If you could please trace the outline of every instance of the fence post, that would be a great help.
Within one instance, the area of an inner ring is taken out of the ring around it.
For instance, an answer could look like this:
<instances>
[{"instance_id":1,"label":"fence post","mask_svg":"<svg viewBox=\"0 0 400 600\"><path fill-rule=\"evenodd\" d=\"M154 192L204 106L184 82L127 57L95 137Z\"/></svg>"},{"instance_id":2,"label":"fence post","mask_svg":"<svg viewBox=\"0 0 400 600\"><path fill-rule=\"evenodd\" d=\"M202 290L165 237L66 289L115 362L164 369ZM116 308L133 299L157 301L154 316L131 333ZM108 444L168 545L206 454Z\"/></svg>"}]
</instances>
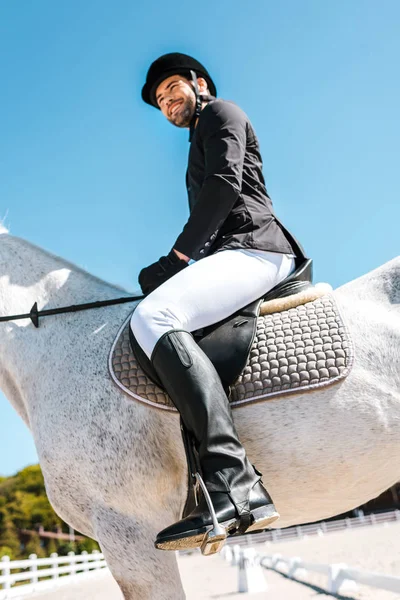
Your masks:
<instances>
[{"instance_id":1,"label":"fence post","mask_svg":"<svg viewBox=\"0 0 400 600\"><path fill-rule=\"evenodd\" d=\"M241 552L241 548L239 544L235 544L233 547L233 556L231 564L233 566L238 566L239 564Z\"/></svg>"},{"instance_id":2,"label":"fence post","mask_svg":"<svg viewBox=\"0 0 400 600\"><path fill-rule=\"evenodd\" d=\"M33 586L34 585L38 583L37 562L37 556L36 554L32 554L28 556L30 561L31 561L30 569L31 575L30 582Z\"/></svg>"},{"instance_id":3,"label":"fence post","mask_svg":"<svg viewBox=\"0 0 400 600\"><path fill-rule=\"evenodd\" d=\"M260 557L254 548L247 548L241 551L238 572L238 593L253 593L266 591L268 588L260 562Z\"/></svg>"},{"instance_id":4,"label":"fence post","mask_svg":"<svg viewBox=\"0 0 400 600\"><path fill-rule=\"evenodd\" d=\"M287 574L290 579L292 579L301 562L301 561L300 557L294 557L290 559L288 567L288 574Z\"/></svg>"},{"instance_id":5,"label":"fence post","mask_svg":"<svg viewBox=\"0 0 400 600\"><path fill-rule=\"evenodd\" d=\"M299 539L303 538L303 534L301 526L296 526L296 534L298 539L299 537Z\"/></svg>"},{"instance_id":6,"label":"fence post","mask_svg":"<svg viewBox=\"0 0 400 600\"><path fill-rule=\"evenodd\" d=\"M76 573L76 563L74 559L75 555L75 553L74 551L70 551L69 550L68 555L70 558L70 575L75 575Z\"/></svg>"},{"instance_id":7,"label":"fence post","mask_svg":"<svg viewBox=\"0 0 400 600\"><path fill-rule=\"evenodd\" d=\"M88 556L88 552L83 550L81 554L83 558L83 570L84 572L88 572L89 571Z\"/></svg>"},{"instance_id":8,"label":"fence post","mask_svg":"<svg viewBox=\"0 0 400 600\"><path fill-rule=\"evenodd\" d=\"M58 579L59 576L58 571L58 565L57 563L58 553L51 553L50 557L51 561L52 569L52 579L54 580Z\"/></svg>"},{"instance_id":9,"label":"fence post","mask_svg":"<svg viewBox=\"0 0 400 600\"><path fill-rule=\"evenodd\" d=\"M277 565L282 557L282 555L277 553L272 555L271 565L275 570L277 567Z\"/></svg>"},{"instance_id":10,"label":"fence post","mask_svg":"<svg viewBox=\"0 0 400 600\"><path fill-rule=\"evenodd\" d=\"M344 580L342 574L342 570L348 566L342 563L337 564L331 564L330 567L328 585L328 591L332 594L338 594L340 586L341 586Z\"/></svg>"},{"instance_id":11,"label":"fence post","mask_svg":"<svg viewBox=\"0 0 400 600\"><path fill-rule=\"evenodd\" d=\"M97 555L101 553L97 550L95 549L93 550L92 551L92 555ZM100 569L100 565L98 564L94 566L94 569ZM97 558L96 562L100 562L99 561L98 557L95 558Z\"/></svg>"},{"instance_id":12,"label":"fence post","mask_svg":"<svg viewBox=\"0 0 400 600\"><path fill-rule=\"evenodd\" d=\"M10 561L10 557L6 555L1 558L1 569L2 575L6 577L10 577L11 571ZM2 587L7 590L11 589L11 580L7 580L3 583Z\"/></svg>"}]
</instances>

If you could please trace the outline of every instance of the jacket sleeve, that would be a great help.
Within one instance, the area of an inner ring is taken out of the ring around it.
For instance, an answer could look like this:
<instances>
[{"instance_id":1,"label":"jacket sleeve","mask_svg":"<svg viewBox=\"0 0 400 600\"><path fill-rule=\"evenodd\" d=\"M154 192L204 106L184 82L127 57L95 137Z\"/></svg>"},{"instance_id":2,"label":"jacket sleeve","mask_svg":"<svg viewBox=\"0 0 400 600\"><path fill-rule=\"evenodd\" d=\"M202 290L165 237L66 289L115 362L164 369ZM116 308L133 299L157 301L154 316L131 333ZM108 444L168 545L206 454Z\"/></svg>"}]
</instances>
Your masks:
<instances>
[{"instance_id":1,"label":"jacket sleeve","mask_svg":"<svg viewBox=\"0 0 400 600\"><path fill-rule=\"evenodd\" d=\"M174 244L174 248L193 259L198 260L207 255L209 247L215 239L219 230L235 204L241 191L242 183L242 175L246 144L247 117L239 107L232 103L224 102L211 105L205 108L208 112L203 123L198 125L204 151L205 169L205 178L196 203L184 228Z\"/></svg>"}]
</instances>

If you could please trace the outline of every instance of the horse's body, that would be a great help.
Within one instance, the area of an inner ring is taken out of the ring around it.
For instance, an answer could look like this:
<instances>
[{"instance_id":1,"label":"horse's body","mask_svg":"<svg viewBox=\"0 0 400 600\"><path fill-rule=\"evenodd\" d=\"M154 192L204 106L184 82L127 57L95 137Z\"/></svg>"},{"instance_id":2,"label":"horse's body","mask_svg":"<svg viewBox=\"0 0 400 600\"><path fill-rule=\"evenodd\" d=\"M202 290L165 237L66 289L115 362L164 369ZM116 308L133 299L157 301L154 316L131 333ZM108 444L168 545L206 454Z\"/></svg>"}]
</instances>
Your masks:
<instances>
[{"instance_id":1,"label":"horse's body","mask_svg":"<svg viewBox=\"0 0 400 600\"><path fill-rule=\"evenodd\" d=\"M153 549L155 533L179 518L186 495L186 465L177 415L144 406L124 396L113 384L107 370L107 356L118 328L133 308L131 304L45 318L37 330L29 320L0 323L0 387L33 433L50 501L59 515L77 530L98 540L126 600L174 600L184 598L174 554ZM298 395L234 409L235 424L251 460L263 474L263 479L282 517L275 525L279 527L319 520L350 509L369 500L400 480L400 258L339 289L335 293L353 337L356 360L350 375L343 382L319 392ZM68 263L4 232L0 237L0 315L26 313L36 300L41 309L121 296L121 291Z\"/></svg>"}]
</instances>

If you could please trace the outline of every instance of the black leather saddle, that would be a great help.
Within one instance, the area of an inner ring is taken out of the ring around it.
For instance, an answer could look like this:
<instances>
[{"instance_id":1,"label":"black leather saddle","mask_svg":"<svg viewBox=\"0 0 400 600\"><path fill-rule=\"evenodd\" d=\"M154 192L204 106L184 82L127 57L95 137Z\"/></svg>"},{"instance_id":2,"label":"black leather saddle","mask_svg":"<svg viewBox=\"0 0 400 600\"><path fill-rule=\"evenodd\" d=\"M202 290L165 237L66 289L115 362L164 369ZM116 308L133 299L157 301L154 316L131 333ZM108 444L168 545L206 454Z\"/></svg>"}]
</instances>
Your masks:
<instances>
[{"instance_id":1,"label":"black leather saddle","mask_svg":"<svg viewBox=\"0 0 400 600\"><path fill-rule=\"evenodd\" d=\"M303 254L302 259L296 259L296 268L294 272L260 298L246 306L224 320L192 333L196 342L209 358L215 367L226 391L233 384L245 367L254 338L261 304L265 301L277 298L283 298L307 289L312 284L312 259L306 259ZM147 376L163 390L163 387L147 356L137 342L130 328L129 331L132 349L142 369Z\"/></svg>"}]
</instances>

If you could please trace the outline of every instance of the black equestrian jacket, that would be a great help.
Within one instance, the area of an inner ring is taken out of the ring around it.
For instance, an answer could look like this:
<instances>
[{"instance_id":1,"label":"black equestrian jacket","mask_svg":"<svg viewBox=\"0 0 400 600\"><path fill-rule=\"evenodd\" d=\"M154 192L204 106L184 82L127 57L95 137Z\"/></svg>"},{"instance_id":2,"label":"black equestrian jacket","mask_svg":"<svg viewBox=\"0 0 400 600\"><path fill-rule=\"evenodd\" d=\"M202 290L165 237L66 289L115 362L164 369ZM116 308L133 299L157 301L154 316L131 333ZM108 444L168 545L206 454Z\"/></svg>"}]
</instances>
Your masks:
<instances>
[{"instance_id":1,"label":"black equestrian jacket","mask_svg":"<svg viewBox=\"0 0 400 600\"><path fill-rule=\"evenodd\" d=\"M213 98L201 111L191 142L186 180L191 215L174 245L175 249L193 259L198 260L223 249L244 248L294 254L294 251L275 218L271 200L267 192L262 171L262 162L258 141L248 116L233 102Z\"/></svg>"}]
</instances>

